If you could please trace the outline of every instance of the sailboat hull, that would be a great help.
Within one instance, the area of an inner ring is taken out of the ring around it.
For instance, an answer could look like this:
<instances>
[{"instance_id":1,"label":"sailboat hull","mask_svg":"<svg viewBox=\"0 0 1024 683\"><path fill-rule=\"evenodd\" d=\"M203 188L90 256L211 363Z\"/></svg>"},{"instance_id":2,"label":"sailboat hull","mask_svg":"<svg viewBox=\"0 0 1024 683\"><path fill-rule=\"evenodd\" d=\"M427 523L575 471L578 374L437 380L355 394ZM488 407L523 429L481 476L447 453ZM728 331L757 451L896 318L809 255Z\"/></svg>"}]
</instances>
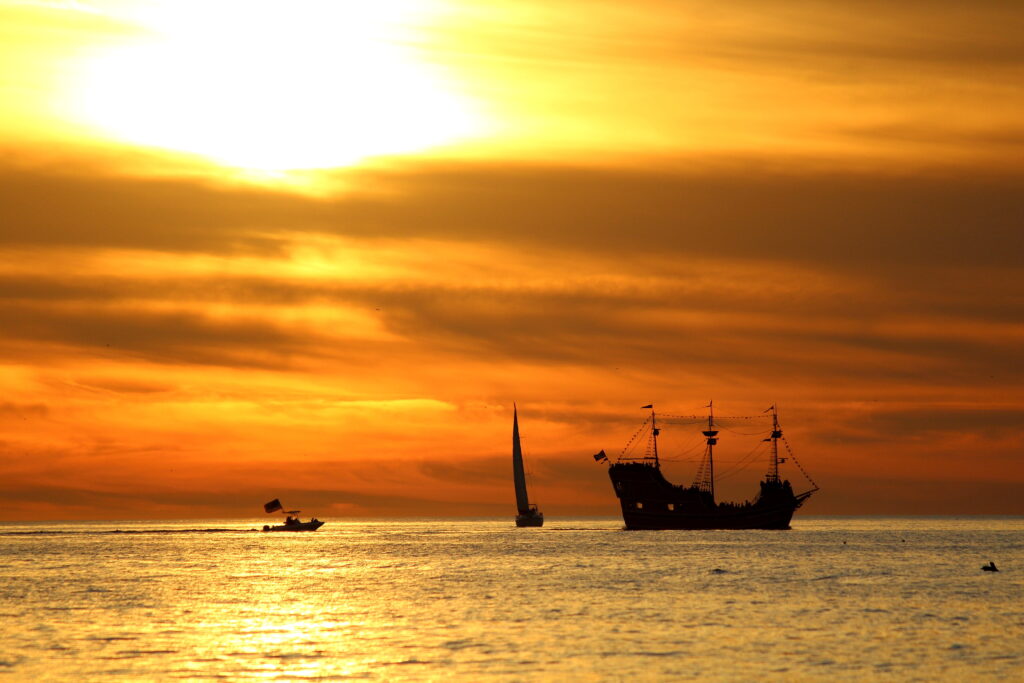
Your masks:
<instances>
[{"instance_id":1,"label":"sailboat hull","mask_svg":"<svg viewBox=\"0 0 1024 683\"><path fill-rule=\"evenodd\" d=\"M544 517L542 512L532 511L527 514L518 514L515 521L517 527L542 527L544 522Z\"/></svg>"},{"instance_id":2,"label":"sailboat hull","mask_svg":"<svg viewBox=\"0 0 1024 683\"><path fill-rule=\"evenodd\" d=\"M626 528L638 530L788 529L794 512L810 496L811 492L794 495L788 482L761 482L761 493L754 502L738 504L728 503L716 503L709 492L697 488L673 485L665 479L658 466L645 463L617 463L610 466L609 475L619 500Z\"/></svg>"}]
</instances>

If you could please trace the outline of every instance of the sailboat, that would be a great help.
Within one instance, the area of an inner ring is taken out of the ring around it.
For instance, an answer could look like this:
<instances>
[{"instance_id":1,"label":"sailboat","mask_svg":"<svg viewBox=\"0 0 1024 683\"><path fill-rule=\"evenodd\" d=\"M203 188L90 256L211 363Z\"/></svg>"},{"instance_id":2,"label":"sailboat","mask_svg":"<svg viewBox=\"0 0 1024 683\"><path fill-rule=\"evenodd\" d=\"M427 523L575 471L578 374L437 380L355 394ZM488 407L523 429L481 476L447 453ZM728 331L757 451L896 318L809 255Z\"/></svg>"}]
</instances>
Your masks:
<instances>
[{"instance_id":1,"label":"sailboat","mask_svg":"<svg viewBox=\"0 0 1024 683\"><path fill-rule=\"evenodd\" d=\"M530 503L528 498L522 452L518 426L517 409L514 404L513 432L512 437L512 459L517 508L516 527L542 527L544 519L543 514L538 510L537 505Z\"/></svg>"},{"instance_id":2,"label":"sailboat","mask_svg":"<svg viewBox=\"0 0 1024 683\"><path fill-rule=\"evenodd\" d=\"M701 432L707 444L693 484L689 487L671 484L661 473L657 439L661 431L652 405L644 406L652 411L630 443L636 443L641 433L648 432L648 445L642 457L626 456L630 444L613 464L602 451L594 456L595 460L608 462L611 481L620 503L626 529L789 529L793 514L818 488L804 471L805 476L813 488L795 495L791 483L779 477L779 463L786 460L779 457L778 441L783 438L775 406L771 406L772 427L768 437L761 440L770 442L768 471L754 500L741 503L715 502L714 450L719 434L710 402L706 428ZM693 422L696 416L673 416L684 422ZM796 461L791 451L788 456Z\"/></svg>"}]
</instances>

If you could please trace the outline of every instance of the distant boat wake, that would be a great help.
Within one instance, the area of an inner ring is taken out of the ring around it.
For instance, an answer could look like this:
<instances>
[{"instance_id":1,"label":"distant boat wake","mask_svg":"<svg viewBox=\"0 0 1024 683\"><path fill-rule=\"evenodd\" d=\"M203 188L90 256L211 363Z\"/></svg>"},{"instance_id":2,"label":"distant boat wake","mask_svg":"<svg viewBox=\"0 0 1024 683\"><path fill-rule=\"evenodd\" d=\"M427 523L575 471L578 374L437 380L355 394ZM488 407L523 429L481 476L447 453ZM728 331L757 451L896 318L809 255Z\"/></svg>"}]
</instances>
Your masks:
<instances>
[{"instance_id":1,"label":"distant boat wake","mask_svg":"<svg viewBox=\"0 0 1024 683\"><path fill-rule=\"evenodd\" d=\"M255 529L200 528L202 529L134 529L126 530L116 529L112 530L78 531L53 530L15 531L0 532L0 536L55 536L72 535L76 536L101 535L114 535L118 534L129 535L156 535L179 534L224 533L246 533L259 531Z\"/></svg>"}]
</instances>

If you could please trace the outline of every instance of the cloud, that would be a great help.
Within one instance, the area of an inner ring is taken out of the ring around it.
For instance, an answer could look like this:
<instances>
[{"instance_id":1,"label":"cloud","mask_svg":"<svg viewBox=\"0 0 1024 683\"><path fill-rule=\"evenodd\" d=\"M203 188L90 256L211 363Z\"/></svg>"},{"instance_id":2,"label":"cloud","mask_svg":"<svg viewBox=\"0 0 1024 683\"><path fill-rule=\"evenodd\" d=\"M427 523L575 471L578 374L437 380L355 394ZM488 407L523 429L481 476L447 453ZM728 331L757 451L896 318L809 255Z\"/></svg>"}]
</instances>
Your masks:
<instances>
[{"instance_id":1,"label":"cloud","mask_svg":"<svg viewBox=\"0 0 1024 683\"><path fill-rule=\"evenodd\" d=\"M293 482L285 486L261 465L256 476L220 480L220 486L203 485L195 488L167 482L128 486L120 483L74 485L12 477L0 491L14 510L44 510L55 501L82 518L103 519L161 517L184 518L216 517L263 518L261 504L271 497L280 497L287 505L328 520L344 517L426 517L509 516L514 513L514 499L510 479L510 464L506 458L486 458L479 462L422 467L411 463L348 462L343 466L320 462L312 463L330 473L321 485ZM798 514L1020 514L1020 472L1000 479L956 477L924 478L885 468L870 476L814 472L822 488ZM552 523L586 513L617 517L620 511L604 466L594 464L588 455L532 457L531 492ZM745 481L727 481L720 491L722 500L742 500L756 493L755 466ZM667 463L669 479L686 484L694 470L690 464ZM197 465L197 477L209 484L211 472ZM410 486L404 489L387 483L394 476ZM798 489L807 486L794 470L790 472ZM61 518L50 509L47 518Z\"/></svg>"},{"instance_id":2,"label":"cloud","mask_svg":"<svg viewBox=\"0 0 1024 683\"><path fill-rule=\"evenodd\" d=\"M905 434L915 438L935 434L959 434L968 433L990 438L1001 435L1024 437L1024 407L1011 407L967 405L956 407L938 405L915 408L889 409L873 412L858 421L864 432L876 435L877 440L898 439Z\"/></svg>"},{"instance_id":3,"label":"cloud","mask_svg":"<svg viewBox=\"0 0 1024 683\"><path fill-rule=\"evenodd\" d=\"M959 339L949 326L935 339L941 320L991 324L1019 320L1022 199L1013 177L905 177L715 170L703 175L668 169L648 171L434 163L393 170L356 173L353 189L335 198L317 198L243 187L217 187L201 183L94 176L87 178L8 169L0 186L1 238L12 254L26 252L0 286L20 334L37 339L63 334L87 344L111 343L90 337L103 328L75 320L78 313L37 309L46 300L84 303L175 300L201 306L215 302L265 305L308 304L317 300L377 309L388 328L402 335L424 334L444 342L470 337L558 358L585 343L638 325L632 345L640 349L652 338L685 331L686 321L667 314L682 311L722 317L773 313L790 331L769 322L760 335L806 335L813 320L870 323L856 332L833 324L828 332L813 332L824 345L911 349L917 343L956 355L986 343ZM387 280L308 278L274 271L294 258L290 251L317 233L362 243L365 254L386 243L389 258L427 238L441 259L465 259L465 248L485 248L476 258L494 260L461 267L458 282L421 261ZM288 335L269 318L216 323L195 310L160 312L127 310L93 312L125 324L126 345L144 346L148 328L156 341L172 326L201 339L285 345ZM233 259L252 254L266 262L261 275L196 273L165 264L166 271L149 273L131 266L148 252L185 256L198 253ZM88 254L129 247L137 251L67 277L24 269L34 260L89 264ZM905 330L879 334L878 321L894 316L933 316L928 342ZM514 270L518 259L536 261L537 252L545 259L528 270ZM997 343L1006 335L993 326L989 336ZM507 281L495 281L492 273L507 273ZM543 329L544 343L531 336Z\"/></svg>"},{"instance_id":4,"label":"cloud","mask_svg":"<svg viewBox=\"0 0 1024 683\"><path fill-rule=\"evenodd\" d=\"M951 515L1020 514L1023 509L1019 497L1020 481L928 481L900 476L883 475L875 477L844 477L840 486L827 488L812 498L798 514L862 514L867 507L876 515Z\"/></svg>"},{"instance_id":5,"label":"cloud","mask_svg":"<svg viewBox=\"0 0 1024 683\"><path fill-rule=\"evenodd\" d=\"M299 335L290 334L262 321L229 320L219 321L196 313L164 313L142 310L107 310L95 309L61 310L8 305L0 307L0 315L11 321L0 338L14 339L27 348L21 352L31 356L33 350L59 354L59 347L73 347L109 356L118 355L167 363L191 363L239 366L280 367L291 353L298 351ZM313 346L304 343L300 350L307 356L318 354Z\"/></svg>"},{"instance_id":6,"label":"cloud","mask_svg":"<svg viewBox=\"0 0 1024 683\"><path fill-rule=\"evenodd\" d=\"M371 224L421 234L426 231L446 238L500 240L510 244L535 244L578 251L642 255L683 254L715 258L793 262L830 268L889 269L912 265L1020 265L1012 252L1021 246L1016 225L1024 212L1024 202L1012 189L1015 179L908 178L846 174L763 174L754 169L693 176L685 172L493 167L473 170L442 169L431 175L382 177L381 184L391 184L400 200L341 200L335 207L341 228L351 235Z\"/></svg>"},{"instance_id":7,"label":"cloud","mask_svg":"<svg viewBox=\"0 0 1024 683\"><path fill-rule=\"evenodd\" d=\"M0 169L0 201L4 207L0 211L0 239L6 246L23 245L94 247L134 247L167 251L273 251L275 244L260 234L268 226L287 225L291 219L315 212L314 206L295 197L253 189L214 188L205 183L187 180L160 180L104 176L92 177L49 172L36 169Z\"/></svg>"},{"instance_id":8,"label":"cloud","mask_svg":"<svg viewBox=\"0 0 1024 683\"><path fill-rule=\"evenodd\" d=\"M645 170L439 162L350 173L351 188L336 196L312 197L251 187L94 175L87 177L8 167L0 190L8 274L0 276L0 304L11 323L0 338L17 357L47 357L68 346L159 362L283 368L328 360L363 364L385 351L406 362L474 357L556 365L689 367L740 374L753 368L770 377L838 377L931 384L996 375L1009 382L1020 373L1015 362L1024 289L1020 278L1024 205L1013 176L956 177L938 174L915 177L716 167L701 173L669 166ZM339 240L306 266L295 250L315 250ZM353 311L345 321L304 311Z\"/></svg>"},{"instance_id":9,"label":"cloud","mask_svg":"<svg viewBox=\"0 0 1024 683\"><path fill-rule=\"evenodd\" d=\"M632 285L600 291L588 289L585 281L573 287L513 289L468 283L418 282L413 274L407 284L337 283L244 278L188 279L171 283L80 277L81 286L55 279L39 279L26 288L18 278L0 281L0 311L12 322L0 335L13 356L43 358L70 348L107 358L144 359L151 362L296 369L320 362L364 364L383 353L407 363L446 359L453 364L467 357L502 361L626 368L658 364L663 370L700 367L741 372L754 366L763 377L842 377L927 384L999 375L1003 382L1018 376L1018 335L991 322L975 332L971 326L982 322L970 307L907 327L900 317L909 304L872 298L891 295L867 290L855 298L789 297L783 310L769 298L745 292L719 295L714 280L698 287L682 282L665 282L652 291L639 291ZM298 320L294 311L308 306L360 310L377 319L389 338L336 329L333 318ZM931 303L913 299L920 317Z\"/></svg>"},{"instance_id":10,"label":"cloud","mask_svg":"<svg viewBox=\"0 0 1024 683\"><path fill-rule=\"evenodd\" d=\"M120 394L159 394L175 390L174 384L107 377L93 377L76 382L77 386L90 390Z\"/></svg>"},{"instance_id":11,"label":"cloud","mask_svg":"<svg viewBox=\"0 0 1024 683\"><path fill-rule=\"evenodd\" d=\"M669 167L649 170L576 168L546 165L473 163L425 163L396 170L367 171L346 176L353 188L333 198L316 198L254 188L220 188L191 181L62 176L32 171L0 171L0 237L6 245L125 247L162 250L219 252L274 251L289 234L322 233L366 239L427 238L566 250L578 253L643 257L681 255L720 259L762 260L835 269L892 272L909 266L1019 267L1022 236L1017 228L1024 214L1018 176L940 175L911 176L830 172L774 171L743 165L698 173Z\"/></svg>"},{"instance_id":12,"label":"cloud","mask_svg":"<svg viewBox=\"0 0 1024 683\"><path fill-rule=\"evenodd\" d=\"M44 418L49 415L49 408L46 404L40 403L19 403L4 401L0 403L0 415L26 420L31 419Z\"/></svg>"},{"instance_id":13,"label":"cloud","mask_svg":"<svg viewBox=\"0 0 1024 683\"><path fill-rule=\"evenodd\" d=\"M74 510L81 519L142 519L150 517L183 519L219 517L234 518L262 518L261 501L269 495L282 498L291 506L301 506L304 516L318 515L322 519L330 519L329 510L339 507L345 510L345 516L382 517L426 517L496 515L508 511L508 504L484 501L444 500L396 495L392 493L375 494L353 489L311 489L273 486L268 482L264 488L195 493L186 491L166 492L154 491L151 486L140 492L98 491L67 486L24 486L4 492L6 501L22 510L38 510L58 500L65 511ZM276 518L266 517L267 521L274 522Z\"/></svg>"}]
</instances>

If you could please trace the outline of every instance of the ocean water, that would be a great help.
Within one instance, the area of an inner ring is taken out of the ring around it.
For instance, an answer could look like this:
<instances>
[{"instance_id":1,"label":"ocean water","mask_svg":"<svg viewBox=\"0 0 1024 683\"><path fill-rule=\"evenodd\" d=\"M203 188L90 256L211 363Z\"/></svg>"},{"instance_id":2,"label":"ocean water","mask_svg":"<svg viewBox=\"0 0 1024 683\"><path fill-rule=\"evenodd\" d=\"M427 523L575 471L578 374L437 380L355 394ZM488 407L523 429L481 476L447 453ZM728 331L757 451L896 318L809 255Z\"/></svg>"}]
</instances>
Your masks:
<instances>
[{"instance_id":1,"label":"ocean water","mask_svg":"<svg viewBox=\"0 0 1024 683\"><path fill-rule=\"evenodd\" d=\"M255 531L265 520L0 524L0 680L26 680L518 680L1024 680L1024 518L819 518L797 516L790 531L625 532L617 519L549 519L543 529L515 529L511 520L332 520L316 533L268 534ZM979 570L991 560L1002 570L996 574Z\"/></svg>"}]
</instances>

